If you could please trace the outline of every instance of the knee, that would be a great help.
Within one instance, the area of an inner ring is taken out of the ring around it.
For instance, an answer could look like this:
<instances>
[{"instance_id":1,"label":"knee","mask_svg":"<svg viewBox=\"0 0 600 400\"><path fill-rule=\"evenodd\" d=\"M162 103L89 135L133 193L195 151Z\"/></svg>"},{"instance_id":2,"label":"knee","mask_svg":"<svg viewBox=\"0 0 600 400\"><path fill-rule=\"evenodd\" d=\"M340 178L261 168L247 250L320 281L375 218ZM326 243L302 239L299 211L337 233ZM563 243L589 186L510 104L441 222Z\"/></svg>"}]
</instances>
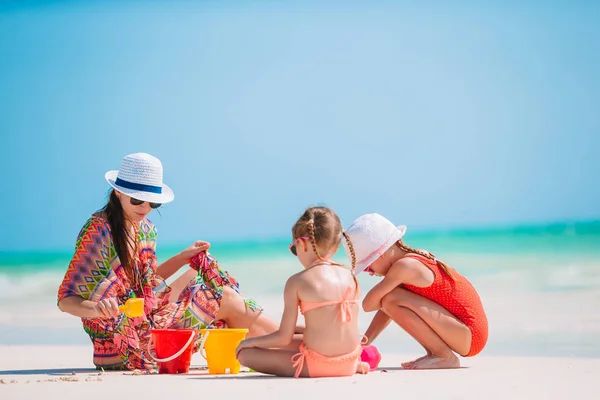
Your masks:
<instances>
[{"instance_id":1,"label":"knee","mask_svg":"<svg viewBox=\"0 0 600 400\"><path fill-rule=\"evenodd\" d=\"M389 293L382 298L381 302L382 310L388 314L391 310L396 308L400 305L396 298L396 296L394 296L390 293Z\"/></svg>"},{"instance_id":2,"label":"knee","mask_svg":"<svg viewBox=\"0 0 600 400\"><path fill-rule=\"evenodd\" d=\"M236 357L240 364L245 365L245 361L246 361L244 354L244 350L246 349L241 349L243 350L240 350Z\"/></svg>"},{"instance_id":3,"label":"knee","mask_svg":"<svg viewBox=\"0 0 600 400\"><path fill-rule=\"evenodd\" d=\"M235 313L241 311L242 308L245 308L244 300L242 296L234 290L228 286L224 286L221 293L220 307L221 313Z\"/></svg>"},{"instance_id":4,"label":"knee","mask_svg":"<svg viewBox=\"0 0 600 400\"><path fill-rule=\"evenodd\" d=\"M237 293L232 289L228 286L223 286L222 289L222 298L230 298L236 295Z\"/></svg>"},{"instance_id":5,"label":"knee","mask_svg":"<svg viewBox=\"0 0 600 400\"><path fill-rule=\"evenodd\" d=\"M229 304L234 303L240 299L242 299L241 298L240 294L228 286L224 286L222 289L221 296L221 303L224 303Z\"/></svg>"},{"instance_id":6,"label":"knee","mask_svg":"<svg viewBox=\"0 0 600 400\"><path fill-rule=\"evenodd\" d=\"M250 362L250 357L248 356L250 352L248 348L247 348L240 350L240 351L237 356L237 358L241 365L248 366L247 364Z\"/></svg>"},{"instance_id":7,"label":"knee","mask_svg":"<svg viewBox=\"0 0 600 400\"><path fill-rule=\"evenodd\" d=\"M384 296L381 301L382 310L387 313L391 310L406 306L407 301L407 297L404 290L399 288Z\"/></svg>"}]
</instances>

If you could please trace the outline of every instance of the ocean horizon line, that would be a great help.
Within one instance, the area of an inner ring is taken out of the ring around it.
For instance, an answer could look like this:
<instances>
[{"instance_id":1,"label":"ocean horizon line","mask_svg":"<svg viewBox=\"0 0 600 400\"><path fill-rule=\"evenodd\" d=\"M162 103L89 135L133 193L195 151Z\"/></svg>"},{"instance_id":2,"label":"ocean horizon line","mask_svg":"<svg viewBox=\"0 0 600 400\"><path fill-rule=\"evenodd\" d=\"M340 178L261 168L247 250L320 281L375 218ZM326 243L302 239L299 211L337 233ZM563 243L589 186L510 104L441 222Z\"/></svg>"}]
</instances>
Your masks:
<instances>
[{"instance_id":1,"label":"ocean horizon line","mask_svg":"<svg viewBox=\"0 0 600 400\"><path fill-rule=\"evenodd\" d=\"M470 237L485 237L489 238L506 235L523 236L546 235L550 236L563 235L576 235L580 236L595 235L600 235L600 219L589 220L557 221L545 223L499 224L484 226L462 226L439 228L410 228L406 235L412 239L419 239L449 237L461 238ZM288 244L291 238L287 235L278 237L274 236L258 238L254 237L244 238L240 237L227 239L219 238L213 240L207 239L212 245L224 248L233 248L242 246L246 248L278 247ZM16 250L4 248L0 248L0 264L5 264L5 257L12 258L19 255L38 255L63 257L66 252L72 252L74 248L65 246L60 248L46 248L42 247ZM161 240L161 249L172 249L176 247L189 246L189 242Z\"/></svg>"}]
</instances>

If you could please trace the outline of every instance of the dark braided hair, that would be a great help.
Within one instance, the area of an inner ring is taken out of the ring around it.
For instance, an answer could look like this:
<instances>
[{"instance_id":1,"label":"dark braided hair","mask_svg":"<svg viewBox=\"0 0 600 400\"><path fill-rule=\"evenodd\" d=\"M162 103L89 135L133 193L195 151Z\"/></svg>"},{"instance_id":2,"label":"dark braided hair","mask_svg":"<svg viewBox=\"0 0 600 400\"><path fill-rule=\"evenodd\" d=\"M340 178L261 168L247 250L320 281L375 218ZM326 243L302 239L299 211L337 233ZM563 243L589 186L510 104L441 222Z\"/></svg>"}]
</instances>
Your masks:
<instances>
[{"instance_id":1,"label":"dark braided hair","mask_svg":"<svg viewBox=\"0 0 600 400\"><path fill-rule=\"evenodd\" d=\"M131 248L135 256L138 241L138 237L133 237L127 228L125 221L125 215L119 199L114 189L110 193L108 203L96 213L105 217L110 227L113 243L118 256L124 271L133 284L135 280L135 265L130 253Z\"/></svg>"}]
</instances>

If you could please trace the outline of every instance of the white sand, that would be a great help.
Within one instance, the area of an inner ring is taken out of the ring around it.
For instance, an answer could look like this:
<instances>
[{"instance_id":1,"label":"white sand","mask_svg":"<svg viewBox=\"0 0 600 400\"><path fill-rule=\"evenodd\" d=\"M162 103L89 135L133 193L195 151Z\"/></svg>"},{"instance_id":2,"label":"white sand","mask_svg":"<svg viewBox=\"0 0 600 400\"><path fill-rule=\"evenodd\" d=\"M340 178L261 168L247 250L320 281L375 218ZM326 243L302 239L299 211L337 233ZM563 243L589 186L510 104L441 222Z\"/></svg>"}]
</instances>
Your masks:
<instances>
[{"instance_id":1,"label":"white sand","mask_svg":"<svg viewBox=\"0 0 600 400\"><path fill-rule=\"evenodd\" d=\"M0 384L0 399L5 400L32 398L126 399L128 395L140 398L191 399L213 398L232 399L313 399L317 398L352 399L367 399L376 395L381 398L435 399L600 399L600 359L480 356L470 359L463 359L463 368L457 370L407 371L398 368L400 362L420 355L384 354L380 370L364 376L358 375L346 378L291 379L271 377L255 373L215 376L198 367L205 364L198 354L194 355L191 373L184 375L147 375L135 376L130 373L108 372L101 376L91 367L91 346L0 346L0 378L6 384Z\"/></svg>"},{"instance_id":2,"label":"white sand","mask_svg":"<svg viewBox=\"0 0 600 400\"><path fill-rule=\"evenodd\" d=\"M490 324L490 339L482 354L474 358L460 360L465 368L459 370L405 371L398 367L400 363L422 355L420 346L394 323L376 340L383 355L381 368L386 370L349 378L307 379L274 378L254 373L247 373L231 376L211 376L204 370L197 368L186 375L153 375L133 376L129 373L111 372L101 376L93 368L91 347L78 319L60 312L55 305L56 278L51 281L46 295L29 296L25 303L22 296L3 298L0 305L0 343L37 343L41 345L18 346L0 345L0 380L14 383L0 384L0 400L25 399L128 399L128 397L172 400L187 399L295 399L312 400L324 398L336 400L457 399L600 399L600 315L589 311L600 299L600 292L596 287L574 291L536 291L521 283L529 281L520 273L479 277L477 283L484 301ZM278 321L282 311L281 294L257 297L269 315ZM373 315L360 312L359 324L363 333ZM579 356L570 358L525 356L532 354L542 354ZM196 354L193 359L193 366L206 365L200 355ZM69 346L51 345L45 343L73 343ZM505 357L497 354L520 354L524 356ZM410 354L394 354L391 350ZM580 358L589 355L597 358Z\"/></svg>"}]
</instances>

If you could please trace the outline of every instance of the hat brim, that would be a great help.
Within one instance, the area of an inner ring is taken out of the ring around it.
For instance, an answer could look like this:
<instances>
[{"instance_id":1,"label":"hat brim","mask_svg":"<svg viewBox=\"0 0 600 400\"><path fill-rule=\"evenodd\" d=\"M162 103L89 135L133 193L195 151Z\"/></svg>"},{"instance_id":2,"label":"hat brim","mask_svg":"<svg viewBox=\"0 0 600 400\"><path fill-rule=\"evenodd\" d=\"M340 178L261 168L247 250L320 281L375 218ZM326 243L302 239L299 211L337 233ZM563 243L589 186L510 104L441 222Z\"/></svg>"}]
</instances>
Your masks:
<instances>
[{"instance_id":1,"label":"hat brim","mask_svg":"<svg viewBox=\"0 0 600 400\"><path fill-rule=\"evenodd\" d=\"M162 193L154 193L143 191L130 189L120 186L115 183L118 175L118 170L112 170L105 173L105 178L109 185L119 192L138 200L163 204L168 203L174 200L174 192L166 185L162 183Z\"/></svg>"},{"instance_id":2,"label":"hat brim","mask_svg":"<svg viewBox=\"0 0 600 400\"><path fill-rule=\"evenodd\" d=\"M374 262L384 253L391 247L399 240L403 237L407 229L407 225L401 225L396 227L398 229L393 233L390 236L382 246L375 252L359 262L356 263L354 274L356 275L363 271L370 265Z\"/></svg>"}]
</instances>

